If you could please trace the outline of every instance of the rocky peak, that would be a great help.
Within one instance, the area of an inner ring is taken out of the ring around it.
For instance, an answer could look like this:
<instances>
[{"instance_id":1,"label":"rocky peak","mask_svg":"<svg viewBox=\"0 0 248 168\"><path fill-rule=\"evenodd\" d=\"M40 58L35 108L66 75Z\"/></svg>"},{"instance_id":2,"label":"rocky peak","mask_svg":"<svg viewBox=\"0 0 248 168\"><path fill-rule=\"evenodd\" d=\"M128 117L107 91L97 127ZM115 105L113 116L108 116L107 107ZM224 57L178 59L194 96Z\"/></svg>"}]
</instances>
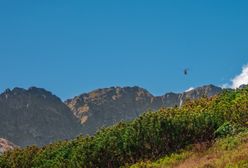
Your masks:
<instances>
[{"instance_id":1,"label":"rocky peak","mask_svg":"<svg viewBox=\"0 0 248 168\"><path fill-rule=\"evenodd\" d=\"M1 95L0 93L0 97L6 97L4 98L9 97L7 98L11 97L15 97L16 98L18 96L31 96L29 95L35 96L35 95L44 97L44 96L52 98L56 98L57 100L61 100L50 92L42 88L32 87L31 87L28 89L27 90L22 88L16 87L11 90L12 89L6 89Z\"/></svg>"},{"instance_id":2,"label":"rocky peak","mask_svg":"<svg viewBox=\"0 0 248 168\"><path fill-rule=\"evenodd\" d=\"M184 92L180 94L179 95L179 106L180 106L188 99L192 100L193 99L197 99L203 97L211 97L221 92L222 90L222 88L216 86L209 84L211 85L206 85L199 87L196 88L186 92Z\"/></svg>"},{"instance_id":3,"label":"rocky peak","mask_svg":"<svg viewBox=\"0 0 248 168\"><path fill-rule=\"evenodd\" d=\"M222 88L212 85L203 85L205 86L198 87L187 92L182 93L184 94L186 98L195 99L201 97L210 97L214 95L215 95L221 91L222 91Z\"/></svg>"},{"instance_id":4,"label":"rocky peak","mask_svg":"<svg viewBox=\"0 0 248 168\"><path fill-rule=\"evenodd\" d=\"M248 86L248 84L243 84L239 86L239 89L242 89Z\"/></svg>"},{"instance_id":5,"label":"rocky peak","mask_svg":"<svg viewBox=\"0 0 248 168\"><path fill-rule=\"evenodd\" d=\"M0 139L0 155L7 151L12 150L15 148L19 147L17 146L11 142L5 139L1 138Z\"/></svg>"},{"instance_id":6,"label":"rocky peak","mask_svg":"<svg viewBox=\"0 0 248 168\"><path fill-rule=\"evenodd\" d=\"M50 143L56 140L65 139L69 139L74 137L79 134L81 127L78 121L67 106L57 97L50 92L44 89L32 87L26 90L21 88L15 88L11 90L10 89L1 94L0 95L0 116L1 120L0 125L0 136L5 137L9 140L20 146L25 146L35 144L41 146L45 144Z\"/></svg>"},{"instance_id":7,"label":"rocky peak","mask_svg":"<svg viewBox=\"0 0 248 168\"><path fill-rule=\"evenodd\" d=\"M114 87L99 89L93 91L88 93L82 94L66 101L67 106L71 109L76 117L79 118L85 129L87 133L91 133L95 131L102 126L106 126L111 125L122 120L128 120L132 119L136 117L140 114L140 111L146 111L153 98L153 96L146 90L142 88L136 86L134 87ZM89 128L92 131L88 131Z\"/></svg>"}]
</instances>

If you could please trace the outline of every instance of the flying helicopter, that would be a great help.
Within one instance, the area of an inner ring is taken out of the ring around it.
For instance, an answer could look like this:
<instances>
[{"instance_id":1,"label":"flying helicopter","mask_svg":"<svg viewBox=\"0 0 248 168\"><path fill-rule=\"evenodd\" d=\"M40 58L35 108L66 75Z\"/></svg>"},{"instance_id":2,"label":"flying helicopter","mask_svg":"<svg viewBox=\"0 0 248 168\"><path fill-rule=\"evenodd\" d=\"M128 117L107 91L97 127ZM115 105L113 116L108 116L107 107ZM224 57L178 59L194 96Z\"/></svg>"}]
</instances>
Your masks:
<instances>
[{"instance_id":1,"label":"flying helicopter","mask_svg":"<svg viewBox=\"0 0 248 168\"><path fill-rule=\"evenodd\" d=\"M185 68L183 72L185 76L188 75L189 71L189 68Z\"/></svg>"}]
</instances>

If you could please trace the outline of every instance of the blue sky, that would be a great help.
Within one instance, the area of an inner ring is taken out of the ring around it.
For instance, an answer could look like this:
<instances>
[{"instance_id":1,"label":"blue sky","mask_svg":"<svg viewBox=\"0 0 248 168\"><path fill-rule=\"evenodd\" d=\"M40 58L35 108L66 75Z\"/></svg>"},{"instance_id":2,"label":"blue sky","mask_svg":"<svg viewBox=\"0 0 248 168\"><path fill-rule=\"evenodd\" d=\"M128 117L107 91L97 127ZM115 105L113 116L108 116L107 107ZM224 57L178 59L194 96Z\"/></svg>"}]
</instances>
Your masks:
<instances>
[{"instance_id":1,"label":"blue sky","mask_svg":"<svg viewBox=\"0 0 248 168\"><path fill-rule=\"evenodd\" d=\"M0 0L0 91L17 86L27 88L31 86L43 87L64 99L98 88L114 86L132 86L137 85L145 88L155 95L160 95L170 91L180 92L192 87L208 84L222 85L227 83L241 72L242 67L248 63L248 1L242 0L166 0L159 0L155 1L147 0L76 0L72 1L56 0ZM190 69L188 77L183 75L183 71L186 67Z\"/></svg>"}]
</instances>

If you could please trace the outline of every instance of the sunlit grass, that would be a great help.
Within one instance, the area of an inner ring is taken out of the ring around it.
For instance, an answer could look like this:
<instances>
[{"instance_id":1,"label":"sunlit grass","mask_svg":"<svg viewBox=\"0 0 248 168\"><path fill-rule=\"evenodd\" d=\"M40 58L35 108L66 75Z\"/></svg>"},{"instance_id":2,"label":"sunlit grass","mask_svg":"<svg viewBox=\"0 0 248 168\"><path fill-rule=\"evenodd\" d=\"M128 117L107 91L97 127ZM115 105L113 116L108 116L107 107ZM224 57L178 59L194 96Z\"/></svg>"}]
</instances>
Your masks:
<instances>
[{"instance_id":1,"label":"sunlit grass","mask_svg":"<svg viewBox=\"0 0 248 168\"><path fill-rule=\"evenodd\" d=\"M131 166L131 168L248 168L248 131L236 135L225 137L227 138L218 139L208 148L204 150L204 144L197 144L190 146L186 149L170 155L171 156L166 156L156 161L152 161L140 162L136 164ZM203 149L198 150L202 147Z\"/></svg>"}]
</instances>

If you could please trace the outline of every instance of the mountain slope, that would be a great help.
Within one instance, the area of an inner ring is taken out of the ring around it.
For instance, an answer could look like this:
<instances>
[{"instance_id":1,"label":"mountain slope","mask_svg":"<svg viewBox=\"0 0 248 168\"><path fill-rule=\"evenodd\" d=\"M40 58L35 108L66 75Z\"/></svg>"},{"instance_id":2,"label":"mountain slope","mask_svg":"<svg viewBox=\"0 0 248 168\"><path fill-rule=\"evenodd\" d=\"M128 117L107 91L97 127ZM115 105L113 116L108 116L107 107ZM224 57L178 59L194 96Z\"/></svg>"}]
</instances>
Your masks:
<instances>
[{"instance_id":1,"label":"mountain slope","mask_svg":"<svg viewBox=\"0 0 248 168\"><path fill-rule=\"evenodd\" d=\"M69 108L57 97L53 95L49 92L43 89L32 87L27 90L20 88L15 88L12 90L7 89L5 92L0 95L0 116L1 120L0 125L0 136L7 139L11 141L19 146L25 146L33 144L39 145L39 146L50 143L56 140L65 139L69 139L74 137L79 134L80 125L77 120L72 114Z\"/></svg>"},{"instance_id":2,"label":"mountain slope","mask_svg":"<svg viewBox=\"0 0 248 168\"><path fill-rule=\"evenodd\" d=\"M73 111L74 115L80 120L84 127L84 133L88 133L92 134L96 132L99 128L112 125L120 121L124 121L131 120L138 117L143 113L149 110L155 111L163 107L169 107L180 106L188 99L197 99L204 96L209 97L217 94L223 90L218 87L211 85L206 85L181 94L173 93L168 93L162 96L154 96L146 90L137 86L133 87L115 87L100 89L90 92L91 93L82 94L66 101L65 102L69 108Z\"/></svg>"},{"instance_id":3,"label":"mountain slope","mask_svg":"<svg viewBox=\"0 0 248 168\"><path fill-rule=\"evenodd\" d=\"M27 148L19 150L14 150L6 153L0 157L0 167L21 167L25 165L27 167L102 167L118 167L131 165L143 160L152 160L167 156L179 151L192 144L201 144L205 142L213 142L217 138L225 136L233 136L248 129L248 89L246 86L244 89L230 90L225 90L220 94L209 99L205 98L185 103L182 107L168 108L163 108L156 112L149 112L142 115L133 121L120 123L111 127L100 130L94 136L78 137L71 141L63 141L48 145L42 148ZM242 153L247 150L237 150L239 157L247 156ZM228 144L232 145L236 144L228 140ZM234 159L241 159L235 157L231 164L236 164ZM243 139L245 143L248 140Z\"/></svg>"}]
</instances>

